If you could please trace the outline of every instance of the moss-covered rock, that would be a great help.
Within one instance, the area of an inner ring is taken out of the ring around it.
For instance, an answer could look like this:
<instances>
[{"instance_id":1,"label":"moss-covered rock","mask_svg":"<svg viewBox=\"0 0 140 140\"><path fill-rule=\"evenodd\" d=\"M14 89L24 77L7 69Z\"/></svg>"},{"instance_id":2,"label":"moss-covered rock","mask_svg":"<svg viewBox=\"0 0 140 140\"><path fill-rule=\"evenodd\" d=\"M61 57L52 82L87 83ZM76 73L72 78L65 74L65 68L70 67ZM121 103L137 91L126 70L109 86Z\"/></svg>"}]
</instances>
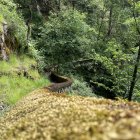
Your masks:
<instances>
[{"instance_id":1,"label":"moss-covered rock","mask_svg":"<svg viewBox=\"0 0 140 140\"><path fill-rule=\"evenodd\" d=\"M0 35L3 31L3 28L2 23L4 20L2 15L0 13Z\"/></svg>"},{"instance_id":2,"label":"moss-covered rock","mask_svg":"<svg viewBox=\"0 0 140 140\"><path fill-rule=\"evenodd\" d=\"M40 89L42 90L37 90L30 94L21 101L17 103L15 107L4 117L0 121L0 135L1 135L0 139L5 140L66 140L125 140L139 140L140 136L140 105L137 103L133 103L121 101L117 101L115 102L110 100L98 99L89 97L85 98L86 97L72 96L68 96L64 94L56 94L52 93L44 89Z\"/></svg>"}]
</instances>

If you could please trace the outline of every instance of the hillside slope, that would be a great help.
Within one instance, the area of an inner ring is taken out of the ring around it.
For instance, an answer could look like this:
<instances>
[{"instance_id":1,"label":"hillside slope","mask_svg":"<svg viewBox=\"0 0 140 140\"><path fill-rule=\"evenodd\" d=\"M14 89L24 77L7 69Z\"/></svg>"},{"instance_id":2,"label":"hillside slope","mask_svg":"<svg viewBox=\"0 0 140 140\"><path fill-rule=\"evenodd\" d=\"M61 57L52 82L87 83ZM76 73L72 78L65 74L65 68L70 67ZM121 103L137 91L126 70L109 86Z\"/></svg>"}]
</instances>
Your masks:
<instances>
[{"instance_id":1,"label":"hillside slope","mask_svg":"<svg viewBox=\"0 0 140 140\"><path fill-rule=\"evenodd\" d=\"M11 58L7 61L0 61L0 116L4 114L7 109L9 109L10 106L14 104L23 97L29 93L33 91L38 88L41 88L50 84L49 80L44 76L40 73L39 73L37 68L37 64L36 60L26 55L22 55L18 56L14 54L13 54L8 58Z\"/></svg>"},{"instance_id":2,"label":"hillside slope","mask_svg":"<svg viewBox=\"0 0 140 140\"><path fill-rule=\"evenodd\" d=\"M89 97L69 96L62 94L58 94L52 93L45 89L41 89L33 92L17 103L15 107L3 118L0 119L0 130L1 140L58 140L139 140L140 136L140 105L137 103L128 102L120 101L114 101L102 99L98 99Z\"/></svg>"}]
</instances>

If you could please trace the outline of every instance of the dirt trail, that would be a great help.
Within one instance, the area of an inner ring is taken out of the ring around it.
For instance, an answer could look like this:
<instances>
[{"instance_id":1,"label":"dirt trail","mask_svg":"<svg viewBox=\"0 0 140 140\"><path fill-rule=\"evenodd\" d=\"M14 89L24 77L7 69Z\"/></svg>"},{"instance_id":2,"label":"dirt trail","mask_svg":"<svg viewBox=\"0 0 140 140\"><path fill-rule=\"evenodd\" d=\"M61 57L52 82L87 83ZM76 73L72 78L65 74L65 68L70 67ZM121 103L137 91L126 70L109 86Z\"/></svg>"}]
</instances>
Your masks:
<instances>
[{"instance_id":1,"label":"dirt trail","mask_svg":"<svg viewBox=\"0 0 140 140\"><path fill-rule=\"evenodd\" d=\"M62 90L71 86L73 81L69 78L62 76L60 76L54 73L52 73L48 76L49 78L52 83L52 84L46 87L46 89L47 89L53 92L59 92L64 91Z\"/></svg>"}]
</instances>

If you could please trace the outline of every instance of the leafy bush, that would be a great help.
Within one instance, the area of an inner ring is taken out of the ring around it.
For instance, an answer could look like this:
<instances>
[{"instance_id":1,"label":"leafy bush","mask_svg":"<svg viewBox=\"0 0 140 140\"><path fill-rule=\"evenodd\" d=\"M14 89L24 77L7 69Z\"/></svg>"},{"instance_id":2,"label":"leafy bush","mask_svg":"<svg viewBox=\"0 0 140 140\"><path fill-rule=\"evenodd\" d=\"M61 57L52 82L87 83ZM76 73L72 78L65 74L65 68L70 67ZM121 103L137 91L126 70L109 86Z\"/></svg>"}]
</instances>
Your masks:
<instances>
[{"instance_id":1,"label":"leafy bush","mask_svg":"<svg viewBox=\"0 0 140 140\"><path fill-rule=\"evenodd\" d=\"M43 73L44 72L44 68L46 65L44 61L44 55L43 57L38 49L36 49L36 44L37 42L32 40L32 41L29 42L28 47L28 54L27 52L28 56L29 56L37 61L38 70Z\"/></svg>"},{"instance_id":2,"label":"leafy bush","mask_svg":"<svg viewBox=\"0 0 140 140\"><path fill-rule=\"evenodd\" d=\"M74 81L71 87L67 89L67 92L71 95L75 95L86 96L95 97L96 96L92 91L92 90L88 85L86 82L81 82L81 80L74 79Z\"/></svg>"}]
</instances>

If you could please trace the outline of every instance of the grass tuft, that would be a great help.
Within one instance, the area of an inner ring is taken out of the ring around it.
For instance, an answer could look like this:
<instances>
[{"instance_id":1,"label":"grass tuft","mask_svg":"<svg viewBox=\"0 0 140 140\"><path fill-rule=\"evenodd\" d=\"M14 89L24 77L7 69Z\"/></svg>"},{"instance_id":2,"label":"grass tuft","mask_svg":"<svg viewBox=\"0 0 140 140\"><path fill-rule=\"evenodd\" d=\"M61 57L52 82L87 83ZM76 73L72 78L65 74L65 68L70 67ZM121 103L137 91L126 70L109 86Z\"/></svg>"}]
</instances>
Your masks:
<instances>
[{"instance_id":1,"label":"grass tuft","mask_svg":"<svg viewBox=\"0 0 140 140\"><path fill-rule=\"evenodd\" d=\"M40 88L49 84L49 80L41 75L40 75L36 69L31 69L31 65L36 65L36 61L26 56L16 57L15 55L11 55L10 58L11 59L7 62L3 61L0 62L0 73L3 73L0 76L0 96L4 96L3 95L6 97L5 102L11 105L12 104L14 104L19 100L30 92L38 88ZM18 71L20 67L26 69L28 73L33 79L25 77L24 77L22 73L19 77L18 75L17 72ZM4 73L8 73L7 75L3 74Z\"/></svg>"}]
</instances>

